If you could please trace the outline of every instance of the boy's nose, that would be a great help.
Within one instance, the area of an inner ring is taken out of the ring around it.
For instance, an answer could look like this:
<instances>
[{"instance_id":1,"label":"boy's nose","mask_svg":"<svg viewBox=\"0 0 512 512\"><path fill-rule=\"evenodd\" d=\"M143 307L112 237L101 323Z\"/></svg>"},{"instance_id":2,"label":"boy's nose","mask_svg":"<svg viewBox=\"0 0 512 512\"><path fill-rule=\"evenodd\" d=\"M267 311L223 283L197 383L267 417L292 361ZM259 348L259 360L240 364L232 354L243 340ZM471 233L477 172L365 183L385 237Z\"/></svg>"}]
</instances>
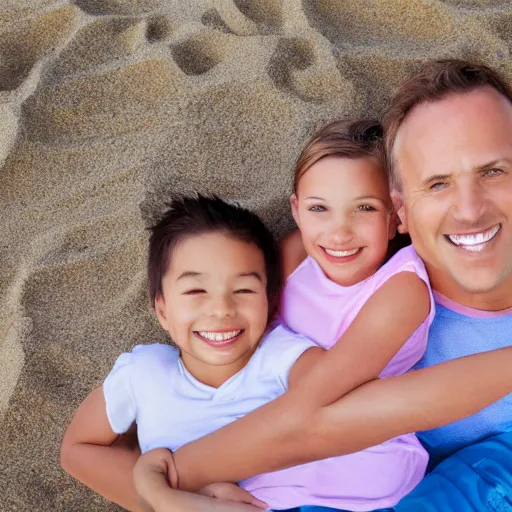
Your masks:
<instances>
[{"instance_id":1,"label":"boy's nose","mask_svg":"<svg viewBox=\"0 0 512 512\"><path fill-rule=\"evenodd\" d=\"M219 318L225 318L234 317L236 313L234 302L231 297L225 296L221 296L217 297L213 297L209 307L209 311L210 315L215 316Z\"/></svg>"}]
</instances>

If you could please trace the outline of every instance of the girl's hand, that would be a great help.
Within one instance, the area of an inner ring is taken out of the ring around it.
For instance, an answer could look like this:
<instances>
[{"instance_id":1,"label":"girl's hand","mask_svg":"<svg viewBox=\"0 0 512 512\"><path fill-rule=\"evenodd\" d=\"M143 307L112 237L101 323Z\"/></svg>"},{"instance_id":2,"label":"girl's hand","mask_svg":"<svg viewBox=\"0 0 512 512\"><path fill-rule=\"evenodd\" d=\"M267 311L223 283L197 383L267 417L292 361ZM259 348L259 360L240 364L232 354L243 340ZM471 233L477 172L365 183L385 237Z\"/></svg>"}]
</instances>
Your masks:
<instances>
[{"instance_id":1,"label":"girl's hand","mask_svg":"<svg viewBox=\"0 0 512 512\"><path fill-rule=\"evenodd\" d=\"M236 502L250 504L262 509L267 509L268 505L252 496L251 494L232 482L220 482L218 483L214 483L207 485L200 490L199 494L223 500Z\"/></svg>"}]
</instances>

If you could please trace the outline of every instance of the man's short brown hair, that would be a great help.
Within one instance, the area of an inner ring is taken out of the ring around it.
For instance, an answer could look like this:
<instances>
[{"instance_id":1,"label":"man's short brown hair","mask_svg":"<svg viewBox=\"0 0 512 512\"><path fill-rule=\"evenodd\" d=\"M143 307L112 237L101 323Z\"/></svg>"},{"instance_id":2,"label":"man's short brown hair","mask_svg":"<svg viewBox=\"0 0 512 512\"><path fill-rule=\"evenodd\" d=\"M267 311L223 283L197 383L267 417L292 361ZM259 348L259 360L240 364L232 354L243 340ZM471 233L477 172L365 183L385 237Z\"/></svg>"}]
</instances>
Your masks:
<instances>
[{"instance_id":1,"label":"man's short brown hair","mask_svg":"<svg viewBox=\"0 0 512 512\"><path fill-rule=\"evenodd\" d=\"M393 98L383 118L385 148L387 156L387 164L391 188L401 190L401 181L396 163L393 157L393 148L399 128L406 117L416 106L428 102L438 101L453 93L466 93L486 86L492 87L512 102L512 91L502 76L496 71L487 66L460 60L451 59L445 60L431 61L427 63L401 86Z\"/></svg>"}]
</instances>

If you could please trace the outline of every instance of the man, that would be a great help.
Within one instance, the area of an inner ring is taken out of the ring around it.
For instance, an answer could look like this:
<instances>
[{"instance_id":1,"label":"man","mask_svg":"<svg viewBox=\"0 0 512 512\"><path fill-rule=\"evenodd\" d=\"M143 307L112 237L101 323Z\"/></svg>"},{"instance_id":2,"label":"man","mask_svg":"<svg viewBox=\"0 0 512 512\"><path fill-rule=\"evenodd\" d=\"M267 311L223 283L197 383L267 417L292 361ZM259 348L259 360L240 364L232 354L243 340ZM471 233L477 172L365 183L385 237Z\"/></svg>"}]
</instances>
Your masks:
<instances>
[{"instance_id":1,"label":"man","mask_svg":"<svg viewBox=\"0 0 512 512\"><path fill-rule=\"evenodd\" d=\"M305 405L300 394L291 392L219 431L182 448L174 454L142 462L155 468L154 485L166 485L166 471L176 487L192 491L213 481L237 481L257 473L266 472L318 459L361 450L403 433L430 429L472 414L471 418L423 433L422 439L430 450L434 464L448 456L395 510L399 512L420 511L512 510L512 449L508 432L512 427L512 401L510 380L511 348L460 359L455 358L512 345L512 264L512 96L503 80L490 69L455 61L429 64L400 89L386 116L386 143L390 158L394 203L402 223L399 230L409 233L419 255L424 259L437 299L437 311L422 369L397 378L370 382L332 404L316 408ZM109 497L131 507L121 491L135 493L127 477L111 477ZM120 451L118 460L109 455L111 474L127 474ZM101 487L85 472L80 479L93 488ZM498 399L495 405L473 414Z\"/></svg>"},{"instance_id":2,"label":"man","mask_svg":"<svg viewBox=\"0 0 512 512\"><path fill-rule=\"evenodd\" d=\"M395 207L402 221L401 230L409 232L415 248L425 262L437 303L436 319L431 329L427 351L418 367L425 367L462 356L512 345L512 93L500 76L490 69L456 61L445 61L429 65L403 85L395 97L385 119L387 153L389 157ZM494 485L489 502L505 500L512 511L512 432L475 446L479 440L512 430L512 394L474 415L452 424L422 433L420 437L430 453L432 466L464 447L474 445L443 465L412 494L419 499L409 504L411 510L421 510L425 504L418 498L426 492L432 496L430 507L444 500L444 510L464 510L462 503L482 504L481 497L471 495L478 486ZM447 479L459 484L450 489L441 483ZM493 470L503 473L501 477L493 476Z\"/></svg>"}]
</instances>

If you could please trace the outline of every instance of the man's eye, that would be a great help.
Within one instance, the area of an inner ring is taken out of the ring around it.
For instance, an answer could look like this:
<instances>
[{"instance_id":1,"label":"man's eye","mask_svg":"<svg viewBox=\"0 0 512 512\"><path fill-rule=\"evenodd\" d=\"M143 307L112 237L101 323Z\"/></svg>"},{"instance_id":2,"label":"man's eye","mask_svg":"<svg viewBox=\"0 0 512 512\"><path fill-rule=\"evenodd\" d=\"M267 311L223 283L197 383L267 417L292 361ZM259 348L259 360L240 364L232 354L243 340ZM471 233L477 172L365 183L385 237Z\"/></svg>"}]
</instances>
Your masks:
<instances>
[{"instance_id":1,"label":"man's eye","mask_svg":"<svg viewBox=\"0 0 512 512\"><path fill-rule=\"evenodd\" d=\"M326 211L326 208L322 206L318 205L314 205L310 207L309 206L308 210L314 212L322 212Z\"/></svg>"},{"instance_id":2,"label":"man's eye","mask_svg":"<svg viewBox=\"0 0 512 512\"><path fill-rule=\"evenodd\" d=\"M433 191L437 191L442 189L446 187L449 184L446 182L437 182L430 185L429 190Z\"/></svg>"},{"instance_id":3,"label":"man's eye","mask_svg":"<svg viewBox=\"0 0 512 512\"><path fill-rule=\"evenodd\" d=\"M195 295L205 293L207 292L203 289L192 289L184 292L185 295Z\"/></svg>"},{"instance_id":4,"label":"man's eye","mask_svg":"<svg viewBox=\"0 0 512 512\"><path fill-rule=\"evenodd\" d=\"M247 294L256 293L252 290L248 289L238 289L240 290L236 290L235 293L240 294Z\"/></svg>"},{"instance_id":5,"label":"man's eye","mask_svg":"<svg viewBox=\"0 0 512 512\"><path fill-rule=\"evenodd\" d=\"M369 205L360 205L358 208L359 211L363 211L367 212L376 211L376 210L373 206Z\"/></svg>"},{"instance_id":6,"label":"man's eye","mask_svg":"<svg viewBox=\"0 0 512 512\"><path fill-rule=\"evenodd\" d=\"M503 174L504 171L500 170L502 169L493 168L492 169L488 169L484 171L484 176L488 176L492 177L493 176L497 176Z\"/></svg>"}]
</instances>

